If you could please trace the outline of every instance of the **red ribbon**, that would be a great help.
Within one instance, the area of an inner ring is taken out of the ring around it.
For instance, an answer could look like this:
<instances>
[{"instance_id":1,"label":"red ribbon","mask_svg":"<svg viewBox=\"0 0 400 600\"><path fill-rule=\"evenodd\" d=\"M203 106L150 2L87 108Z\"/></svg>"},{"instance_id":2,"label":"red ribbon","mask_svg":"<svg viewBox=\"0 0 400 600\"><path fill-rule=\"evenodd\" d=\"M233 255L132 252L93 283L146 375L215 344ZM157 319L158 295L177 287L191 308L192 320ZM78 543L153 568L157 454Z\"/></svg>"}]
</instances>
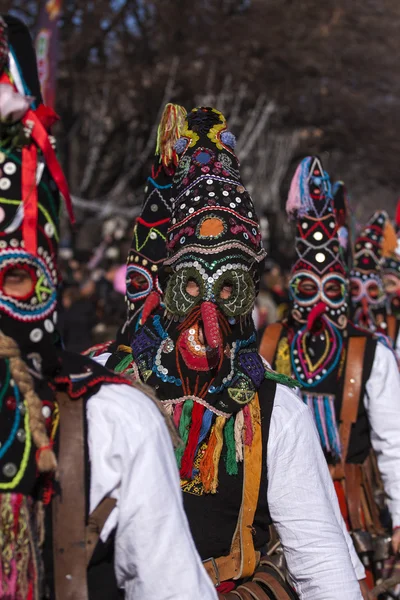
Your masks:
<instances>
[{"instance_id":1,"label":"red ribbon","mask_svg":"<svg viewBox=\"0 0 400 600\"><path fill-rule=\"evenodd\" d=\"M71 199L67 182L54 150L50 142L48 133L38 115L47 115L46 111L38 110L38 114L30 108L22 119L22 123L29 128L31 137L35 144L26 144L22 150L22 179L21 190L24 207L23 237L26 251L36 256L37 249L38 195L36 181L37 159L37 147L41 150L50 173L64 199L71 224L75 223ZM8 74L4 72L0 76L0 83L5 83L13 85Z\"/></svg>"},{"instance_id":2,"label":"red ribbon","mask_svg":"<svg viewBox=\"0 0 400 600\"><path fill-rule=\"evenodd\" d=\"M38 193L36 183L37 153L37 148L33 143L28 146L24 146L22 150L22 175L21 180L22 196L24 204L24 217L22 225L22 233L26 252L36 255L37 249L37 231L38 209Z\"/></svg>"},{"instance_id":3,"label":"red ribbon","mask_svg":"<svg viewBox=\"0 0 400 600\"><path fill-rule=\"evenodd\" d=\"M46 130L35 113L30 108L25 115L22 120L25 125L30 126L33 122L33 128L30 135L42 152L47 166L50 172L52 177L65 201L70 220L72 224L75 222L70 194L66 178L58 161L54 150L50 142L48 134Z\"/></svg>"}]
</instances>

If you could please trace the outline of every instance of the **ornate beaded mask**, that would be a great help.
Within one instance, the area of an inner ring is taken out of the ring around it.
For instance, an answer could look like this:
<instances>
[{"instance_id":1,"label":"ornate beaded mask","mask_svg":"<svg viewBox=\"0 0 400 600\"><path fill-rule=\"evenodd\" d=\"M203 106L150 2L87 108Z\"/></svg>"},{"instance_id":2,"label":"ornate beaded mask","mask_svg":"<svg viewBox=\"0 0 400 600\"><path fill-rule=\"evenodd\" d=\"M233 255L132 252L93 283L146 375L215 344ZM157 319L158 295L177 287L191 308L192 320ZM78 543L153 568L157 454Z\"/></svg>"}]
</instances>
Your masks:
<instances>
[{"instance_id":1,"label":"ornate beaded mask","mask_svg":"<svg viewBox=\"0 0 400 600\"><path fill-rule=\"evenodd\" d=\"M391 254L393 255L384 258L382 264L382 270L383 274L382 278L388 302L388 306L391 314L393 314L398 320L400 317L400 255L396 254Z\"/></svg>"},{"instance_id":2,"label":"ornate beaded mask","mask_svg":"<svg viewBox=\"0 0 400 600\"><path fill-rule=\"evenodd\" d=\"M395 223L397 233L395 243L392 239L392 243L386 243L382 249L383 258L381 263L383 283L387 297L387 305L390 313L394 315L396 319L400 319L400 240L399 236L400 230L400 200L397 207Z\"/></svg>"},{"instance_id":3,"label":"ornate beaded mask","mask_svg":"<svg viewBox=\"0 0 400 600\"><path fill-rule=\"evenodd\" d=\"M240 178L238 161L233 151L235 142L233 135L227 131L226 119L215 108L197 108L188 115L186 131L176 145L180 158L174 181L173 215L168 233L166 266L172 270L166 290L165 303L168 311L172 316L183 317L203 301L214 303L227 318L232 320L248 315L253 307L259 275L259 269L265 255L261 242L260 230L251 199ZM190 281L195 282L199 291L195 297L186 291ZM225 298L220 293L224 286L230 287L229 297Z\"/></svg>"},{"instance_id":4,"label":"ornate beaded mask","mask_svg":"<svg viewBox=\"0 0 400 600\"><path fill-rule=\"evenodd\" d=\"M386 306L387 299L381 275L382 246L384 241L385 231L390 225L388 216L385 211L376 211L362 231L355 243L354 264L350 277L351 287L351 301L352 319L355 324L384 334L388 333L386 319L387 315Z\"/></svg>"},{"instance_id":5,"label":"ornate beaded mask","mask_svg":"<svg viewBox=\"0 0 400 600\"><path fill-rule=\"evenodd\" d=\"M307 157L300 164L292 181L287 206L289 217L297 216L296 250L298 257L291 271L290 292L293 302L292 315L295 321L302 324L306 323L318 307L318 314L342 330L347 324L348 296L348 286L338 234L338 224L333 206L329 176L323 170L321 162L317 157Z\"/></svg>"},{"instance_id":6,"label":"ornate beaded mask","mask_svg":"<svg viewBox=\"0 0 400 600\"><path fill-rule=\"evenodd\" d=\"M167 104L163 113L158 132L158 140L156 154L145 189L145 197L141 213L135 222L131 247L127 260L126 286L127 320L123 328L131 329L130 324L134 330L139 323L144 303L151 293L159 300L162 295L159 279L159 269L166 256L166 237L171 214L171 207L170 198L172 183L172 178L175 172L178 159L174 146L183 128L186 112L183 107L172 104Z\"/></svg>"},{"instance_id":7,"label":"ornate beaded mask","mask_svg":"<svg viewBox=\"0 0 400 600\"><path fill-rule=\"evenodd\" d=\"M197 108L188 114L185 130L175 146L180 157L173 184L173 212L167 238L167 254L164 275L168 276L164 299L166 314L139 330L132 343L133 354L145 379L153 382L162 381L159 392L163 400L175 396L196 398L226 413L235 412L251 401L264 378L265 370L256 348L256 337L251 312L255 298L260 266L265 254L262 247L259 227L252 202L240 178L238 161L233 152L234 138L227 130L226 121L221 113L211 108Z\"/></svg>"},{"instance_id":8,"label":"ornate beaded mask","mask_svg":"<svg viewBox=\"0 0 400 600\"><path fill-rule=\"evenodd\" d=\"M57 161L42 120L47 114L43 106L41 112L31 110L28 102L22 119L4 124L0 130L0 329L18 341L20 346L26 353L29 349L36 352L45 338L53 338L55 327L58 278L57 265L57 254L59 235L60 184L68 198L66 182ZM24 63L18 65L18 73L13 73L8 62L0 74L3 87L10 95L12 101L20 103L26 98L13 82L18 75L21 82L25 80ZM17 22L17 42L26 44L25 52L20 51L20 55L32 58L33 49L29 33L21 23ZM27 282L23 295L16 284L22 277ZM9 28L9 39L11 47L13 42L13 29ZM30 79L38 73L27 68ZM39 83L36 79L33 83L39 90Z\"/></svg>"}]
</instances>

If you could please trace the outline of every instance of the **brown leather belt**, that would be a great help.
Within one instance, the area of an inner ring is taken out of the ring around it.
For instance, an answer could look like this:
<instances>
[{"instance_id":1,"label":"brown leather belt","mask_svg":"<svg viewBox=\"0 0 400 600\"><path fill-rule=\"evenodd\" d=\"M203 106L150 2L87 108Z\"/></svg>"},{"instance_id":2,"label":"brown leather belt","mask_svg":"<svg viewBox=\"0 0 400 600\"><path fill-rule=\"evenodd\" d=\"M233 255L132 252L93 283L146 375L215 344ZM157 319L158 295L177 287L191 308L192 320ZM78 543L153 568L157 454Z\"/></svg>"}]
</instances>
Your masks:
<instances>
[{"instance_id":1,"label":"brown leather belt","mask_svg":"<svg viewBox=\"0 0 400 600\"><path fill-rule=\"evenodd\" d=\"M262 446L261 415L258 394L256 394L254 400L248 405L251 412L253 427L253 441L251 446L244 446L244 457L242 502L237 524L231 545L229 556L206 559L203 564L214 585L218 586L220 582L252 576L260 559L260 553L255 551L252 530L260 490L262 467Z\"/></svg>"}]
</instances>

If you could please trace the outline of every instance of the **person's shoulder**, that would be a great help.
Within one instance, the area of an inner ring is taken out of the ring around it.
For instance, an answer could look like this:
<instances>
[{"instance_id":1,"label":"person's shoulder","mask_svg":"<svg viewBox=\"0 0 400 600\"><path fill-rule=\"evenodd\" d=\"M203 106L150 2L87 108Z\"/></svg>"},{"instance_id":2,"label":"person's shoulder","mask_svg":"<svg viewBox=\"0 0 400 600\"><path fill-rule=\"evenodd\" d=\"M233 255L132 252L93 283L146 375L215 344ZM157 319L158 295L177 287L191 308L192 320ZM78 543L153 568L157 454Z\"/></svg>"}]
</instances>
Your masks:
<instances>
[{"instance_id":1,"label":"person's shoulder","mask_svg":"<svg viewBox=\"0 0 400 600\"><path fill-rule=\"evenodd\" d=\"M298 417L307 412L308 408L307 407L299 396L299 393L282 384L277 384L274 402L274 410L283 414L288 418L294 417L298 416Z\"/></svg>"},{"instance_id":2,"label":"person's shoulder","mask_svg":"<svg viewBox=\"0 0 400 600\"><path fill-rule=\"evenodd\" d=\"M140 385L133 385L128 382L126 383L111 383L101 385L97 392L92 396L88 402L88 409L89 413L97 412L110 422L116 423L133 430L147 430L157 428L163 420L163 417L155 402Z\"/></svg>"}]
</instances>

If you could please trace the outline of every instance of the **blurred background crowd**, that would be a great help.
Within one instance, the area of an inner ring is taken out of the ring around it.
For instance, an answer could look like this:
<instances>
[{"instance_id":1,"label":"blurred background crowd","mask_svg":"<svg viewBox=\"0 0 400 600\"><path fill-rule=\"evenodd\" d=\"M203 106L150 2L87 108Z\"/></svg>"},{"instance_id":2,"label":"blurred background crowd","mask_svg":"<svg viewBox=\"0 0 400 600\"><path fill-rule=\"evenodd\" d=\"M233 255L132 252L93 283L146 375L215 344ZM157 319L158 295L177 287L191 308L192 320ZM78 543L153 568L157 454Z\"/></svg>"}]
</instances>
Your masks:
<instances>
[{"instance_id":1,"label":"blurred background crowd","mask_svg":"<svg viewBox=\"0 0 400 600\"><path fill-rule=\"evenodd\" d=\"M269 254L256 316L260 329L284 313L287 297L287 272L293 258L294 230L288 225L284 209L289 183L301 157L318 153L333 180L345 180L356 220L362 224L376 208L384 208L393 216L400 182L398 122L400 113L400 78L398 74L400 3L396 0L336 0L332 2L281 0L205 0L198 2L179 0L2 0L2 7L24 20L38 40L43 28L43 15L57 37L57 48L47 48L44 34L38 53L42 76L53 70L55 79L50 103L61 117L55 131L60 156L72 193L77 225L72 233L66 226L61 245L64 282L62 296L64 336L67 346L77 351L112 335L124 312L123 271L135 216L139 213L162 109L169 100L190 109L197 105L214 106L225 113L231 131L236 135L242 175L263 223L264 241Z\"/></svg>"}]
</instances>

